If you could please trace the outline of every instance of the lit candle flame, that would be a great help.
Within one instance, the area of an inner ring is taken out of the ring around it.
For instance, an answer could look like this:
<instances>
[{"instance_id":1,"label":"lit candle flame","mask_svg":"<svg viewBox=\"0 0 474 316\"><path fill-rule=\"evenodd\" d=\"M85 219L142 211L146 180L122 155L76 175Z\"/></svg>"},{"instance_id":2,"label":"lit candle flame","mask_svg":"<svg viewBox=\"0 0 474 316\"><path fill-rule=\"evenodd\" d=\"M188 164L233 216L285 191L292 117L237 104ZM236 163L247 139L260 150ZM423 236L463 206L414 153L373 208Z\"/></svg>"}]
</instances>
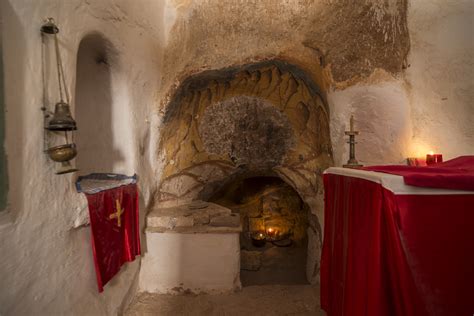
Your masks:
<instances>
[{"instance_id":1,"label":"lit candle flame","mask_svg":"<svg viewBox=\"0 0 474 316\"><path fill-rule=\"evenodd\" d=\"M434 152L433 151L429 151L429 155L434 155Z\"/></svg>"}]
</instances>

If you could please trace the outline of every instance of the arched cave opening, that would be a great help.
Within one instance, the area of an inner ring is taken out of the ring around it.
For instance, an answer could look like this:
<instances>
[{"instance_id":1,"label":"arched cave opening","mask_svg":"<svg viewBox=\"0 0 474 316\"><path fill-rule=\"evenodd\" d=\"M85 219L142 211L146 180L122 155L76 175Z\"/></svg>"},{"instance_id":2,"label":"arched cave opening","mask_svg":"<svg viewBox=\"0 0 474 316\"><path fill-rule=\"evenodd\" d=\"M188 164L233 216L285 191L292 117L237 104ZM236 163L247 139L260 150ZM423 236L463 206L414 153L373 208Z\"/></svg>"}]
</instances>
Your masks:
<instances>
[{"instance_id":1,"label":"arched cave opening","mask_svg":"<svg viewBox=\"0 0 474 316\"><path fill-rule=\"evenodd\" d=\"M322 92L309 75L299 68L283 61L273 60L243 66L205 72L188 77L176 90L165 111L159 148L164 164L154 202L147 216L147 244L150 258L144 261L141 272L141 286L151 291L172 292L180 288L198 292L236 289L243 285L284 284L314 284L318 282L321 247L323 191L322 171L333 164L329 128L329 109ZM157 266L170 266L175 273L167 273L166 279L156 272ZM265 239L259 246L259 233Z\"/></svg>"}]
</instances>

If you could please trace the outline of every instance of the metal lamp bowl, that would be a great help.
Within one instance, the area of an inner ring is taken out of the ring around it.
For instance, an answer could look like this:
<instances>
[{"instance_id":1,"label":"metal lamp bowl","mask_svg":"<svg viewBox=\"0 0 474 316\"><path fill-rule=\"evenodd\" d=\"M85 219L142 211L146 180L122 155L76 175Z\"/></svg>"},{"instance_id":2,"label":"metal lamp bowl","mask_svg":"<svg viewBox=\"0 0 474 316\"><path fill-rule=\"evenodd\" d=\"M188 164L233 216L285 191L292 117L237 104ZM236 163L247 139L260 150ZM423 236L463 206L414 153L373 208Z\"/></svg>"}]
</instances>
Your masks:
<instances>
[{"instance_id":1,"label":"metal lamp bowl","mask_svg":"<svg viewBox=\"0 0 474 316\"><path fill-rule=\"evenodd\" d=\"M61 145L49 148L47 151L48 156L54 161L59 162L63 162L68 161L74 158L77 154L77 152L75 144L64 144L66 145Z\"/></svg>"}]
</instances>

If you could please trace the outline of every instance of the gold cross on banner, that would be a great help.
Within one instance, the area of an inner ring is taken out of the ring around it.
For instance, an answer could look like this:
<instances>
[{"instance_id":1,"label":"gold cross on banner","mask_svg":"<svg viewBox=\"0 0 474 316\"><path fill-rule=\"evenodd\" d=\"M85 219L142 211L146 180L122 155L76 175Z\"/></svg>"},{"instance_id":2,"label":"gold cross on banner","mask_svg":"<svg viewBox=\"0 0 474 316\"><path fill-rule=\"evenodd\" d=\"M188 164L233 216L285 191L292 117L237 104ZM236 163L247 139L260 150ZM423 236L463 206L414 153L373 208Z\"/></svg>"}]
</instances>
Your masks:
<instances>
[{"instance_id":1,"label":"gold cross on banner","mask_svg":"<svg viewBox=\"0 0 474 316\"><path fill-rule=\"evenodd\" d=\"M120 203L118 199L116 199L116 212L109 215L109 219L112 219L117 218L117 223L118 227L121 227L121 214L123 214L125 210L122 208L121 207Z\"/></svg>"}]
</instances>

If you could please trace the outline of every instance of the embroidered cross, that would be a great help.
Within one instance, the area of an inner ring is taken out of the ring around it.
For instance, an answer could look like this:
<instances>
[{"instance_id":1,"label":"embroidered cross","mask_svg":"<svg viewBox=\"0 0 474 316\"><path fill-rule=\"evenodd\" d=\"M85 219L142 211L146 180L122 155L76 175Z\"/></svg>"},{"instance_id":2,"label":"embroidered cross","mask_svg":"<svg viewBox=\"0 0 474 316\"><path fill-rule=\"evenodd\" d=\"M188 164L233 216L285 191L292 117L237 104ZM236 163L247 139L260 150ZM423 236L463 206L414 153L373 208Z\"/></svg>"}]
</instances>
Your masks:
<instances>
[{"instance_id":1,"label":"embroidered cross","mask_svg":"<svg viewBox=\"0 0 474 316\"><path fill-rule=\"evenodd\" d=\"M123 214L125 210L123 208L122 209L119 201L117 198L116 203L116 212L109 215L109 219L112 219L117 218L117 223L118 227L121 227L121 214Z\"/></svg>"}]
</instances>

